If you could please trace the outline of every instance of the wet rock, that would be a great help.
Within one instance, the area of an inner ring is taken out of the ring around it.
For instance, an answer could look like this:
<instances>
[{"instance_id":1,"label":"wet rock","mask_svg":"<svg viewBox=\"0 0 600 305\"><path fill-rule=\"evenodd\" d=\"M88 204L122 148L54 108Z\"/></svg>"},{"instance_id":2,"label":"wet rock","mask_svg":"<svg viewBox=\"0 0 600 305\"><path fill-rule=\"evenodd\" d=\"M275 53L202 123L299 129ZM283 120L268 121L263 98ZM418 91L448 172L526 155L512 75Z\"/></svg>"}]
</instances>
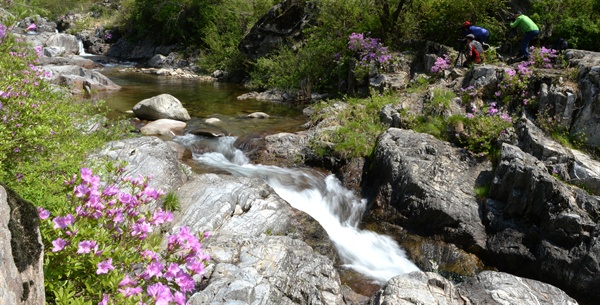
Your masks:
<instances>
[{"instance_id":1,"label":"wet rock","mask_svg":"<svg viewBox=\"0 0 600 305\"><path fill-rule=\"evenodd\" d=\"M121 87L99 72L81 67L76 65L63 65L57 66L52 65L48 66L44 66L44 70L51 72L51 77L47 79L52 83L65 86L70 89L73 93L79 94L86 93L90 93L94 91L109 91L120 90Z\"/></svg>"},{"instance_id":2,"label":"wet rock","mask_svg":"<svg viewBox=\"0 0 600 305\"><path fill-rule=\"evenodd\" d=\"M200 136L211 137L220 137L228 135L229 133L219 126L212 124L210 124L201 119L193 118L187 122L183 132L186 134L192 134Z\"/></svg>"},{"instance_id":3,"label":"wet rock","mask_svg":"<svg viewBox=\"0 0 600 305\"><path fill-rule=\"evenodd\" d=\"M270 116L267 114L263 112L255 112L250 114L249 114L245 117L249 118L262 119L268 119Z\"/></svg>"},{"instance_id":4,"label":"wet rock","mask_svg":"<svg viewBox=\"0 0 600 305\"><path fill-rule=\"evenodd\" d=\"M165 191L174 190L183 184L187 179L187 175L186 166L179 163L177 153L167 143L162 140L152 136L147 136L115 141L107 143L102 150L89 156L89 162L99 161L94 159L114 161L125 161L124 176L137 177L140 175L146 177L152 177L149 182L149 186L153 188Z\"/></svg>"},{"instance_id":5,"label":"wet rock","mask_svg":"<svg viewBox=\"0 0 600 305\"><path fill-rule=\"evenodd\" d=\"M149 122L144 126L140 130L141 133L145 135L169 135L167 136L183 135L183 131L187 123L179 121L168 119L160 119L158 120Z\"/></svg>"},{"instance_id":6,"label":"wet rock","mask_svg":"<svg viewBox=\"0 0 600 305\"><path fill-rule=\"evenodd\" d=\"M518 277L505 273L490 271L485 271L463 283L455 284L435 273L414 272L393 278L370 300L369 305L384 304L403 304L407 305L414 304L441 304L456 305L479 304L534 304L577 305L576 301L559 289L550 285L537 281Z\"/></svg>"}]
</instances>

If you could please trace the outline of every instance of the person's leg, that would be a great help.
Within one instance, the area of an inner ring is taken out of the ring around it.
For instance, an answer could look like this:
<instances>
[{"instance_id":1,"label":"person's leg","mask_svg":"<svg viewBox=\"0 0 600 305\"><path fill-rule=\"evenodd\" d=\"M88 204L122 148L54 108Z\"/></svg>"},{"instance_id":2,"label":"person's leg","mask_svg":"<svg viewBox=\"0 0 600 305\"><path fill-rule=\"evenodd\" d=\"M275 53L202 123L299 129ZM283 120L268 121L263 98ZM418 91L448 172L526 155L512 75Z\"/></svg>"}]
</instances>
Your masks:
<instances>
[{"instance_id":1,"label":"person's leg","mask_svg":"<svg viewBox=\"0 0 600 305\"><path fill-rule=\"evenodd\" d=\"M522 50L524 56L524 60L529 60L529 50L528 50L530 42L539 34L539 31L531 31L524 33L523 39L521 43L521 52Z\"/></svg>"}]
</instances>

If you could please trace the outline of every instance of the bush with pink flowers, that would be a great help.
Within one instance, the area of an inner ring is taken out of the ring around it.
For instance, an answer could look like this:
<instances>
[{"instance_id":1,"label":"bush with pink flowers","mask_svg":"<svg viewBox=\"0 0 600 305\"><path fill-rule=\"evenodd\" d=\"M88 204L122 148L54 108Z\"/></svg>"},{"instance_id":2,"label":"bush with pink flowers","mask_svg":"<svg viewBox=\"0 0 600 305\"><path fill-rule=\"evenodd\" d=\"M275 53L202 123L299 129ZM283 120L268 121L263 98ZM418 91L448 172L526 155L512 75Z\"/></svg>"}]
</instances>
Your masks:
<instances>
[{"instance_id":1,"label":"bush with pink flowers","mask_svg":"<svg viewBox=\"0 0 600 305\"><path fill-rule=\"evenodd\" d=\"M186 304L187 297L196 287L194 276L203 277L205 266L210 257L202 248L201 240L209 234L194 235L188 227L182 227L168 237L166 246L161 247L161 226L174 220L172 213L159 208L149 209L148 205L154 203L163 196L162 192L150 187L147 178L140 177L133 179L129 177L121 178L111 183L102 183L100 178L87 168L82 168L79 176L65 183L72 188L72 193L66 197L70 200L70 208L61 215L54 215L39 206L38 210L42 222L41 229L46 249L44 265L47 298L50 303L65 304L148 304Z\"/></svg>"}]
</instances>

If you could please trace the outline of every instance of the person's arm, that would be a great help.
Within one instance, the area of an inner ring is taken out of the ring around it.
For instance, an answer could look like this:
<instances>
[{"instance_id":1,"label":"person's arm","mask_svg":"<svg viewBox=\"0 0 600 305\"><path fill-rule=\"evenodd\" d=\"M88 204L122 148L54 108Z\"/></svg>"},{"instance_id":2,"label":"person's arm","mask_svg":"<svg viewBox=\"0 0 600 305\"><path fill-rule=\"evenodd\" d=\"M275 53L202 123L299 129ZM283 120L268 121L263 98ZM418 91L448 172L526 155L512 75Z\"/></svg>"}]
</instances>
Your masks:
<instances>
[{"instance_id":1,"label":"person's arm","mask_svg":"<svg viewBox=\"0 0 600 305\"><path fill-rule=\"evenodd\" d=\"M511 24L510 22L510 27L513 28L517 27L520 23L522 18L520 17L522 16L520 16L516 18L515 21L514 20Z\"/></svg>"}]
</instances>

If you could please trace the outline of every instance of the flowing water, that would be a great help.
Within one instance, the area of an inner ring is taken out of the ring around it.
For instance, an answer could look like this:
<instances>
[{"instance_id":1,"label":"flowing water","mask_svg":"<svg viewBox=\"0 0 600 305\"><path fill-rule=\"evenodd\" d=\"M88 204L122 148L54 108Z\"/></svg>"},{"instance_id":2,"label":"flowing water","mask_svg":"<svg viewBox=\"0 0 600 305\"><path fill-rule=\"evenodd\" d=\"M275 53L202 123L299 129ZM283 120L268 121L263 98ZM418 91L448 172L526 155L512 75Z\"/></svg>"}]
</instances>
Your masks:
<instances>
[{"instance_id":1,"label":"flowing water","mask_svg":"<svg viewBox=\"0 0 600 305\"><path fill-rule=\"evenodd\" d=\"M178 98L193 118L217 117L227 123L225 128L235 136L210 139L189 135L174 138L174 140L188 146L200 145L211 148L211 152L194 155L194 160L204 166L219 172L225 171L238 176L261 178L273 188L279 196L295 208L308 214L320 223L337 249L346 269L354 270L379 286L396 275L413 271L418 269L413 263L406 259L404 252L392 238L357 228L367 201L355 196L353 192L344 188L332 174L327 176L315 171L250 164L243 152L232 147L236 137L257 132L291 132L299 130L306 120L301 111L282 104L249 100L239 101L235 98L246 91L238 85L199 82L194 80L178 79L127 72L113 68L100 71L105 75L124 88L120 91L100 96L105 101L113 117L124 116L134 117L130 110L136 103L144 99L164 93L168 93ZM272 117L266 120L250 120L243 118L246 114L258 111L268 113Z\"/></svg>"},{"instance_id":2,"label":"flowing water","mask_svg":"<svg viewBox=\"0 0 600 305\"><path fill-rule=\"evenodd\" d=\"M366 201L357 197L349 190L343 187L337 179L332 175L325 176L319 173L311 171L250 164L241 151L233 148L234 137L224 137L218 139L220 145L215 145L216 151L193 156L196 161L220 170L224 170L238 176L261 178L267 182L281 198L288 202L291 206L308 214L320 223L337 249L344 263L343 267L351 269L371 279L380 285L397 275L417 270L416 266L406 258L404 252L393 239L387 236L368 231L358 229L359 222L366 205ZM193 136L185 136L175 140L187 144Z\"/></svg>"}]
</instances>

